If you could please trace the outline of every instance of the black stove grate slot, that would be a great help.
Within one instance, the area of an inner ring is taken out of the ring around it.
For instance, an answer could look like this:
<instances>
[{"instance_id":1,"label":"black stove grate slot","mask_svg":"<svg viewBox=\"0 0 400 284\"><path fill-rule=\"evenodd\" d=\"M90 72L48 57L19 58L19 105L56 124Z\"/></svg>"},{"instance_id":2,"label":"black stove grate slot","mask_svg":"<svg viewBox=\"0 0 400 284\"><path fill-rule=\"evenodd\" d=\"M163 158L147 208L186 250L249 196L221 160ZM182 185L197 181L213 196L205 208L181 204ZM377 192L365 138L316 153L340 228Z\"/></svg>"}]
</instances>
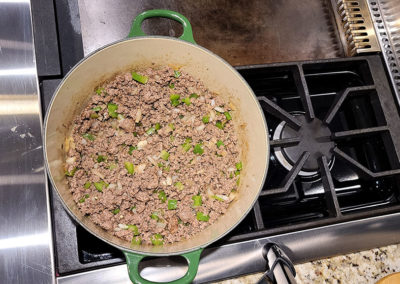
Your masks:
<instances>
[{"instance_id":1,"label":"black stove grate slot","mask_svg":"<svg viewBox=\"0 0 400 284\"><path fill-rule=\"evenodd\" d=\"M122 251L118 249L109 245L101 240L95 236L89 233L83 228L81 226L77 226L77 231L78 249L79 261L84 264L93 262L98 261L102 261L111 259L116 258L124 258Z\"/></svg>"},{"instance_id":2,"label":"black stove grate slot","mask_svg":"<svg viewBox=\"0 0 400 284\"><path fill-rule=\"evenodd\" d=\"M302 67L310 94L326 93L331 92L335 93L350 87L355 87L373 85L374 83L370 67L368 60L354 60L352 61L342 61L318 63L303 64Z\"/></svg>"}]
</instances>

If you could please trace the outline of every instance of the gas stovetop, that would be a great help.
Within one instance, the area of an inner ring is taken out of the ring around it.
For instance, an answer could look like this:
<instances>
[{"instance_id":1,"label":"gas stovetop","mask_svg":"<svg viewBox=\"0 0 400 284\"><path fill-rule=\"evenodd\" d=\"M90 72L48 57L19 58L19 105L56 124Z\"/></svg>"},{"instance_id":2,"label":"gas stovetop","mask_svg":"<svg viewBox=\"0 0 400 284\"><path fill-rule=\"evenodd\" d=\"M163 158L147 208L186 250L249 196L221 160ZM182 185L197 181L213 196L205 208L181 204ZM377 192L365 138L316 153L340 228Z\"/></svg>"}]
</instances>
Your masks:
<instances>
[{"instance_id":1,"label":"gas stovetop","mask_svg":"<svg viewBox=\"0 0 400 284\"><path fill-rule=\"evenodd\" d=\"M202 256L196 283L205 282L263 270L266 265L261 249L267 242L277 242L295 263L398 242L396 235L400 233L400 123L399 111L380 54L351 58L343 58L241 66L236 68L253 89L264 111L268 126L271 143L270 163L266 181L260 196L251 212L231 233L205 250ZM99 240L77 224L68 215L51 187L51 212L53 222L56 268L59 283L91 282L101 270L101 278L95 281L119 283L128 280L124 257L119 250ZM43 109L45 111L55 89L68 70L84 56L77 1L58 0L53 3L34 5L33 14L36 39L36 48ZM172 274L185 272L185 266L179 257L143 261L143 274L153 279L166 279ZM176 266L167 270L153 268L166 263ZM226 267L215 269L221 262L231 263Z\"/></svg>"}]
</instances>

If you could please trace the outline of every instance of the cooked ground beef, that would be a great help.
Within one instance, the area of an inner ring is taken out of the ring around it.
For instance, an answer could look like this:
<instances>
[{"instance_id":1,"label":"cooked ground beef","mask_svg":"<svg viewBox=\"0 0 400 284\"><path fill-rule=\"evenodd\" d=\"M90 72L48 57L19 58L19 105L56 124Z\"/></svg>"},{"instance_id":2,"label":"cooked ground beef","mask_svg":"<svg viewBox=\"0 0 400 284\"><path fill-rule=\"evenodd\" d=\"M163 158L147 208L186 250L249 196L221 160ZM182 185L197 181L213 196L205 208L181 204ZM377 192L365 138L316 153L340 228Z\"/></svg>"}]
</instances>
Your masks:
<instances>
[{"instance_id":1,"label":"cooked ground beef","mask_svg":"<svg viewBox=\"0 0 400 284\"><path fill-rule=\"evenodd\" d=\"M236 194L241 169L240 152L234 126L235 114L233 105L206 89L203 84L186 73L169 68L155 69L150 68L139 73L142 77L135 73L121 74L95 91L88 104L74 122L71 135L67 140L66 146L67 154L65 167L68 183L74 199L83 213L89 216L97 224L120 238L137 243L158 245L162 243L171 243L190 237L217 220L220 215L224 213Z\"/></svg>"}]
</instances>

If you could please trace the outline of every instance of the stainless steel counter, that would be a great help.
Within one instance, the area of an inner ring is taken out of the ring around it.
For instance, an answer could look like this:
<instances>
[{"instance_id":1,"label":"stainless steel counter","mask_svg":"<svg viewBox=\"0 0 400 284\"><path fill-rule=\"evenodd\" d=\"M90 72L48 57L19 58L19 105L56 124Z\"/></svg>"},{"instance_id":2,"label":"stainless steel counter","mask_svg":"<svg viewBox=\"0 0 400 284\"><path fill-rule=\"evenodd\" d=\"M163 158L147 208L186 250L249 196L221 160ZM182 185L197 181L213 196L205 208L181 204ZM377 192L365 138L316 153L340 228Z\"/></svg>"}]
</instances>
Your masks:
<instances>
[{"instance_id":1,"label":"stainless steel counter","mask_svg":"<svg viewBox=\"0 0 400 284\"><path fill-rule=\"evenodd\" d=\"M0 138L0 253L0 283L51 283L55 282L48 196L43 160L42 143L42 125L40 104L33 38L30 0L0 0Z\"/></svg>"}]
</instances>

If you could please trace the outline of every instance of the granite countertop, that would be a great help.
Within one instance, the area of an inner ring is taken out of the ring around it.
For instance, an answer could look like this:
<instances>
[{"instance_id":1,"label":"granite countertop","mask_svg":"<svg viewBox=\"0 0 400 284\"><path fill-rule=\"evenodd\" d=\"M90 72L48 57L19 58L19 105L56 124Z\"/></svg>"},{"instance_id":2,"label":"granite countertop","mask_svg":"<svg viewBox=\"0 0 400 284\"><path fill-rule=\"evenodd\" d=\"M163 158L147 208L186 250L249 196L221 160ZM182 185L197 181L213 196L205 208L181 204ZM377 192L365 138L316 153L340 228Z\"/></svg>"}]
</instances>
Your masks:
<instances>
[{"instance_id":1,"label":"granite countertop","mask_svg":"<svg viewBox=\"0 0 400 284\"><path fill-rule=\"evenodd\" d=\"M296 279L298 284L313 283L374 283L385 276L395 272L400 272L400 244L397 244L365 251L323 259L301 264L295 266L297 274ZM252 284L257 282L263 273L257 273L237 278L213 283L216 284Z\"/></svg>"}]
</instances>

